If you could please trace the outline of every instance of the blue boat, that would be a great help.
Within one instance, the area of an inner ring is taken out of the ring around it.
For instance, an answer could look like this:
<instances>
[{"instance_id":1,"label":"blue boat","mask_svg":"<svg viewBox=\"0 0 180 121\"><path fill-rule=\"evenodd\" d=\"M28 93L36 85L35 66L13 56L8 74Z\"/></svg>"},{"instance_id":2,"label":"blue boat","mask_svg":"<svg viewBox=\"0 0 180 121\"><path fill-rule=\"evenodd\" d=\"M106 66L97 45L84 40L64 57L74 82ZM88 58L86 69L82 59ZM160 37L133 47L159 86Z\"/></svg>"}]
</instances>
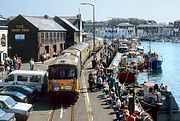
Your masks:
<instances>
[{"instance_id":1,"label":"blue boat","mask_svg":"<svg viewBox=\"0 0 180 121\"><path fill-rule=\"evenodd\" d=\"M161 68L163 61L163 57L159 54L155 52L148 52L145 56L146 67L148 67L154 70L159 69Z\"/></svg>"}]
</instances>

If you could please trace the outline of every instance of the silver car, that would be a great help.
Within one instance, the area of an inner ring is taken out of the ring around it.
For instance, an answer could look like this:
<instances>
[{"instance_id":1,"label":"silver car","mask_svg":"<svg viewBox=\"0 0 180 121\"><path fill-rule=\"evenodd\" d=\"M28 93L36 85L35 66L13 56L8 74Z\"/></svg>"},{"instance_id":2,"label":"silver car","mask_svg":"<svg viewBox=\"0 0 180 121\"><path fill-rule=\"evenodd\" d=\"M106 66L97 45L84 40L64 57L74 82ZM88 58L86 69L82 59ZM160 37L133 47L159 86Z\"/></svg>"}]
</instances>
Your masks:
<instances>
[{"instance_id":1,"label":"silver car","mask_svg":"<svg viewBox=\"0 0 180 121\"><path fill-rule=\"evenodd\" d=\"M16 119L14 113L7 113L4 111L0 109L0 121L16 121Z\"/></svg>"},{"instance_id":2,"label":"silver car","mask_svg":"<svg viewBox=\"0 0 180 121\"><path fill-rule=\"evenodd\" d=\"M11 113L15 113L16 120L17 119L27 119L28 117L31 113L33 109L33 106L30 104L25 103L17 102L14 100L9 96L7 96L1 95L0 98L0 108L6 112Z\"/></svg>"}]
</instances>

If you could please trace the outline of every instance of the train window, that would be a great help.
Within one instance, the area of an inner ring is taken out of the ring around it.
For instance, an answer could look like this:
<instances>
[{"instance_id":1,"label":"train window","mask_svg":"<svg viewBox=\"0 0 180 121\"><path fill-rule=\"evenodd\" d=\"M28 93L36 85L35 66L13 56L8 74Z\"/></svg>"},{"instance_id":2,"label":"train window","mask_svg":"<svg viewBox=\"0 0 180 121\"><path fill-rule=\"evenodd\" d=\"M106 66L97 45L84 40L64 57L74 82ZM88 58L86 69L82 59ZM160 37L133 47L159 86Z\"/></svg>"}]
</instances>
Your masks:
<instances>
[{"instance_id":1,"label":"train window","mask_svg":"<svg viewBox=\"0 0 180 121\"><path fill-rule=\"evenodd\" d=\"M61 69L59 71L59 77L64 78L65 78L66 75L65 70Z\"/></svg>"},{"instance_id":2,"label":"train window","mask_svg":"<svg viewBox=\"0 0 180 121\"><path fill-rule=\"evenodd\" d=\"M68 72L68 77L70 78L74 78L76 74L75 73L75 69L70 69Z\"/></svg>"}]
</instances>

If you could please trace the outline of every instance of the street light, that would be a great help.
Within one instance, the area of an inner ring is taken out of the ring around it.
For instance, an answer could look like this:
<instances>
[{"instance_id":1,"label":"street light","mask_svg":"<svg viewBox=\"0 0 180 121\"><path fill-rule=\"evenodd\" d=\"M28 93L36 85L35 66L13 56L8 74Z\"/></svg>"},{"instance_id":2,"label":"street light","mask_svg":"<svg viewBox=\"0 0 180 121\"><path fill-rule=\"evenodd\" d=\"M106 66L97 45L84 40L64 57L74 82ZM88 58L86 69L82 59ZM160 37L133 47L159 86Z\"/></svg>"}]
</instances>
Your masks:
<instances>
[{"instance_id":1,"label":"street light","mask_svg":"<svg viewBox=\"0 0 180 121\"><path fill-rule=\"evenodd\" d=\"M95 46L95 5L90 3L81 3L81 5L88 5L92 6L93 10L93 54L94 52L93 60L95 60L96 53Z\"/></svg>"},{"instance_id":2,"label":"street light","mask_svg":"<svg viewBox=\"0 0 180 121\"><path fill-rule=\"evenodd\" d=\"M111 38L111 43L113 40L113 18L111 17L106 17L110 19L111 19L110 25L111 29L111 36L110 34Z\"/></svg>"}]
</instances>

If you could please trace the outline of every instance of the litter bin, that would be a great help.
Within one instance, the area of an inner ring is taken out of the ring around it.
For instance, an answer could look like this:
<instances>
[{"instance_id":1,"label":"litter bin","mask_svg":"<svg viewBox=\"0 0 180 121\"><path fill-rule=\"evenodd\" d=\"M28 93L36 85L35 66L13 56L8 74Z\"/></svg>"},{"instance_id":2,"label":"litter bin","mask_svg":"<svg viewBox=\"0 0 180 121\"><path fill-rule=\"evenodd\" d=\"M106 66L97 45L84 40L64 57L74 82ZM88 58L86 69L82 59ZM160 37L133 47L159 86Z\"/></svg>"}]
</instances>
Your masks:
<instances>
[{"instance_id":1,"label":"litter bin","mask_svg":"<svg viewBox=\"0 0 180 121\"><path fill-rule=\"evenodd\" d=\"M96 66L96 60L92 60L92 68L95 68Z\"/></svg>"}]
</instances>

